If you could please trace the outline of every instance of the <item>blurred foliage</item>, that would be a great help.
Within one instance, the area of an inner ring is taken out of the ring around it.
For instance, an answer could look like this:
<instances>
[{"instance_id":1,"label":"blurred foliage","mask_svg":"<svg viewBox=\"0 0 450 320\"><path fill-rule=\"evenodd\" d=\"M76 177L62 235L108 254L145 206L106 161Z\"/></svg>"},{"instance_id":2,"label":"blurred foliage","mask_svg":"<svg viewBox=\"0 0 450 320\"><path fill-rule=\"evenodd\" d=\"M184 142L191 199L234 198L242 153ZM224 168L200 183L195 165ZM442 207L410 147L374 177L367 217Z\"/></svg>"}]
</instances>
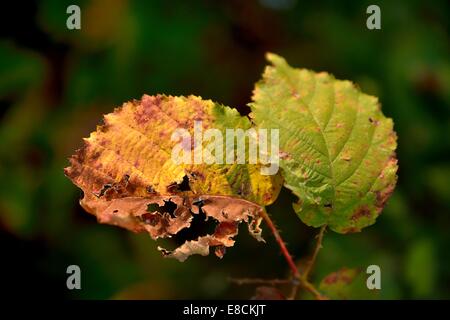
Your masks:
<instances>
[{"instance_id":1,"label":"blurred foliage","mask_svg":"<svg viewBox=\"0 0 450 320\"><path fill-rule=\"evenodd\" d=\"M326 275L343 267L364 269L376 263L382 270L382 288L378 298L450 298L450 290L450 118L449 5L447 1L378 1L382 14L382 30L371 31L366 28L366 8L372 1L325 1L317 2L290 0L142 1L120 0L81 1L82 29L74 32L66 28L66 7L74 1L45 0L37 2L16 3L2 11L0 51L0 242L6 258L2 263L3 284L10 295L43 295L62 298L250 298L255 287L230 285L228 277L284 277L288 271L276 245L266 229L267 245L256 242L242 230L237 243L221 261L214 257L192 257L184 263L162 258L156 249L157 243L147 237L97 223L77 205L81 194L62 173L68 158L95 126L102 115L123 102L144 94L199 95L237 108L243 114L247 114L252 89L264 66L264 52L278 52L295 66L333 73L337 78L354 80L365 92L379 96L385 114L393 118L398 135L399 179L398 187L375 225L357 234L343 235L327 232L313 276L317 283ZM269 209L296 257L304 257L310 252L317 231L302 224L290 206L294 196L284 189L278 200ZM82 269L82 291L68 291L65 286L66 266L77 263ZM175 243L169 241L162 244L173 247Z\"/></svg>"},{"instance_id":2,"label":"blurred foliage","mask_svg":"<svg viewBox=\"0 0 450 320\"><path fill-rule=\"evenodd\" d=\"M367 276L362 270L343 268L326 276L321 282L319 286L319 290L330 299L338 299L342 300L355 299L375 299L380 291L376 290L367 290L366 280Z\"/></svg>"}]
</instances>

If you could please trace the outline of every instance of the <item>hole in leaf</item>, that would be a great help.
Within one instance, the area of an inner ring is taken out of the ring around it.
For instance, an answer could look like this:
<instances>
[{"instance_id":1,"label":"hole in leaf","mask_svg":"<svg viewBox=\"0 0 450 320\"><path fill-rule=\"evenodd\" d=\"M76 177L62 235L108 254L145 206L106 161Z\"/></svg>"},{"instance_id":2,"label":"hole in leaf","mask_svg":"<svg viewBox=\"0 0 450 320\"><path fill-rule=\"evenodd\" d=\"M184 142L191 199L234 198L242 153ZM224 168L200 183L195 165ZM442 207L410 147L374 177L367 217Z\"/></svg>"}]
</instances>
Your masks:
<instances>
[{"instance_id":1,"label":"hole in leaf","mask_svg":"<svg viewBox=\"0 0 450 320\"><path fill-rule=\"evenodd\" d=\"M166 189L170 193L182 192L187 191L191 191L189 184L189 179L187 175L186 174L183 178L182 182L178 184L174 182L174 183L169 184Z\"/></svg>"},{"instance_id":2,"label":"hole in leaf","mask_svg":"<svg viewBox=\"0 0 450 320\"><path fill-rule=\"evenodd\" d=\"M112 186L112 184L104 184L102 189L100 191L98 195L98 197L102 197L108 189L109 190Z\"/></svg>"},{"instance_id":3,"label":"hole in leaf","mask_svg":"<svg viewBox=\"0 0 450 320\"><path fill-rule=\"evenodd\" d=\"M192 219L190 227L183 229L176 234L173 238L178 246L182 244L187 241L194 240L201 236L204 236L208 234L213 234L215 230L218 223L214 218L209 217L208 220L205 213L200 209L198 214L193 214L193 219Z\"/></svg>"},{"instance_id":4,"label":"hole in leaf","mask_svg":"<svg viewBox=\"0 0 450 320\"><path fill-rule=\"evenodd\" d=\"M164 200L164 205L162 206L157 205L159 204L154 203L148 204L147 209L147 210L149 213L158 212L162 214L165 213L169 213L171 217L175 217L174 212L176 210L177 206L173 201L169 200L168 201Z\"/></svg>"},{"instance_id":5,"label":"hole in leaf","mask_svg":"<svg viewBox=\"0 0 450 320\"><path fill-rule=\"evenodd\" d=\"M178 190L181 191L191 191L189 183L189 179L187 175L186 174L183 178L182 182L178 186Z\"/></svg>"}]
</instances>

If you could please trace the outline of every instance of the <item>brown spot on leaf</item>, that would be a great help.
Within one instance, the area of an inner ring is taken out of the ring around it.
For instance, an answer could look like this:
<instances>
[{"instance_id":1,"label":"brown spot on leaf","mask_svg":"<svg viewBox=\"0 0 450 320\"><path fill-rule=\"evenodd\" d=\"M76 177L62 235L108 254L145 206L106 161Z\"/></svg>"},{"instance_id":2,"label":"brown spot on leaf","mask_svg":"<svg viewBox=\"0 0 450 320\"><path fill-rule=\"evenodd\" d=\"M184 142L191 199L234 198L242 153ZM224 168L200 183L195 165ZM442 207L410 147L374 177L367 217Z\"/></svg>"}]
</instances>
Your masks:
<instances>
[{"instance_id":1,"label":"brown spot on leaf","mask_svg":"<svg viewBox=\"0 0 450 320\"><path fill-rule=\"evenodd\" d=\"M338 271L332 273L326 276L322 281L321 286L326 285L333 285L340 284L347 285L352 283L355 278L360 272L359 270L355 269L349 269L344 267Z\"/></svg>"},{"instance_id":2,"label":"brown spot on leaf","mask_svg":"<svg viewBox=\"0 0 450 320\"><path fill-rule=\"evenodd\" d=\"M327 285L333 284L337 282L339 277L338 278L338 273L336 272L334 272L328 275L328 276L323 279L324 283L329 284Z\"/></svg>"},{"instance_id":3,"label":"brown spot on leaf","mask_svg":"<svg viewBox=\"0 0 450 320\"><path fill-rule=\"evenodd\" d=\"M369 217L371 216L371 212L369 208L365 205L364 205L360 207L352 214L351 219L354 221L356 221L364 217L370 218Z\"/></svg>"},{"instance_id":4,"label":"brown spot on leaf","mask_svg":"<svg viewBox=\"0 0 450 320\"><path fill-rule=\"evenodd\" d=\"M292 159L292 157L290 153L280 150L279 153L279 158L285 160Z\"/></svg>"},{"instance_id":5,"label":"brown spot on leaf","mask_svg":"<svg viewBox=\"0 0 450 320\"><path fill-rule=\"evenodd\" d=\"M146 192L150 194L156 194L156 192L153 187L154 186L148 185L146 188Z\"/></svg>"},{"instance_id":6,"label":"brown spot on leaf","mask_svg":"<svg viewBox=\"0 0 450 320\"><path fill-rule=\"evenodd\" d=\"M190 171L192 172L188 172L188 177L189 179L198 180L204 180L205 178L204 174L199 171Z\"/></svg>"},{"instance_id":7,"label":"brown spot on leaf","mask_svg":"<svg viewBox=\"0 0 450 320\"><path fill-rule=\"evenodd\" d=\"M352 233L360 232L361 230L360 228L352 227L347 227L343 229L342 228L342 232L343 234Z\"/></svg>"},{"instance_id":8,"label":"brown spot on leaf","mask_svg":"<svg viewBox=\"0 0 450 320\"><path fill-rule=\"evenodd\" d=\"M167 192L170 193L175 193L179 192L178 184L175 182L174 182L170 184L166 187Z\"/></svg>"},{"instance_id":9,"label":"brown spot on leaf","mask_svg":"<svg viewBox=\"0 0 450 320\"><path fill-rule=\"evenodd\" d=\"M153 96L143 95L142 99L136 104L138 106L134 115L134 118L137 124L143 125L149 122L153 117L157 117L159 116L156 110L160 108L161 103L164 97L160 95Z\"/></svg>"},{"instance_id":10,"label":"brown spot on leaf","mask_svg":"<svg viewBox=\"0 0 450 320\"><path fill-rule=\"evenodd\" d=\"M383 209L387 201L393 192L395 188L395 184L390 184L389 186L382 191L377 191L375 192L376 198L376 207L380 209L380 210Z\"/></svg>"},{"instance_id":11,"label":"brown spot on leaf","mask_svg":"<svg viewBox=\"0 0 450 320\"><path fill-rule=\"evenodd\" d=\"M370 117L369 118L369 122L376 126L379 124L379 121Z\"/></svg>"}]
</instances>

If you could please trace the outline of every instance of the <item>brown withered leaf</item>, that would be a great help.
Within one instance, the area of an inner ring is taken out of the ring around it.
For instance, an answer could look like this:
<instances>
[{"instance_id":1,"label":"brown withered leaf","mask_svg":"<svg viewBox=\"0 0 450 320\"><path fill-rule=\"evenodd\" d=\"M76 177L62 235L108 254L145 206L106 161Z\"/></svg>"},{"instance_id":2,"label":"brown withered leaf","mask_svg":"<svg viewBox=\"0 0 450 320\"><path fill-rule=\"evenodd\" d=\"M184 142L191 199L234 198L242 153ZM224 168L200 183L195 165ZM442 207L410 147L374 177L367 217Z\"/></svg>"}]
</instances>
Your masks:
<instances>
[{"instance_id":1,"label":"brown withered leaf","mask_svg":"<svg viewBox=\"0 0 450 320\"><path fill-rule=\"evenodd\" d=\"M272 203L277 196L282 183L280 175L261 175L262 164L197 164L175 163L172 156L173 148L181 143L171 138L175 130L182 128L194 136L194 121L201 121L202 130L214 128L224 133L229 125L245 130L251 127L250 120L239 115L237 111L197 97L145 96L140 100L124 103L122 107L104 116L104 123L86 139L83 147L70 158L71 167L65 168L65 174L85 193L79 204L87 211L96 216L99 222L119 226L135 232L147 232L154 239L171 237L185 228L189 228L194 216L203 212L207 218L212 218L218 223L214 233L185 243L173 251L161 250L164 255L183 261L191 254L207 255L210 247L215 247L216 256L222 257L226 247L233 246L239 223L247 221L251 235L261 241L260 217L261 207ZM190 149L193 143L181 144L184 149ZM211 141L203 141L203 146L207 146Z\"/></svg>"},{"instance_id":2,"label":"brown withered leaf","mask_svg":"<svg viewBox=\"0 0 450 320\"><path fill-rule=\"evenodd\" d=\"M261 236L261 230L259 227L261 220L260 213L262 209L260 206L242 199L234 198L227 196L211 196L207 195L195 200L191 210L193 214L199 214L200 208L205 213L207 217L213 217L218 223L213 234L200 237L196 240L188 241L173 251L169 251L159 247L158 249L166 256L173 257L181 261L186 260L191 254L199 254L205 256L209 254L209 247L215 247L215 253L219 258L223 257L227 247L231 247L235 244L233 238L238 232L238 226L240 222L244 221L248 223L250 234L255 237L258 241L264 241Z\"/></svg>"}]
</instances>

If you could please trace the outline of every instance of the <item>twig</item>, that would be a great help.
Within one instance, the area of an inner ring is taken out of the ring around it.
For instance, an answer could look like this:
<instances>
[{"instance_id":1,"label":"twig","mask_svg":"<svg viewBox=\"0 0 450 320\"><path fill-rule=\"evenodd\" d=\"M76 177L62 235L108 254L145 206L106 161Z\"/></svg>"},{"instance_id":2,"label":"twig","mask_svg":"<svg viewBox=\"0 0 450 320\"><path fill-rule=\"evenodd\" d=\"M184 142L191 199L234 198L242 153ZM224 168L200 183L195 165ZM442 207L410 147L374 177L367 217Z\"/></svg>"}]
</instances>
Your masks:
<instances>
[{"instance_id":1,"label":"twig","mask_svg":"<svg viewBox=\"0 0 450 320\"><path fill-rule=\"evenodd\" d=\"M320 293L310 282L305 280L306 281L302 281L301 285L311 293L312 293L316 300L328 300L328 298Z\"/></svg>"},{"instance_id":2,"label":"twig","mask_svg":"<svg viewBox=\"0 0 450 320\"><path fill-rule=\"evenodd\" d=\"M315 263L318 253L322 247L322 243L324 234L327 226L325 225L320 228L319 234L315 237L317 237L317 239L313 254L311 258L308 262L305 270L303 274L304 279L308 279L309 274L311 271Z\"/></svg>"},{"instance_id":3,"label":"twig","mask_svg":"<svg viewBox=\"0 0 450 320\"><path fill-rule=\"evenodd\" d=\"M229 278L230 281L239 285L252 284L266 284L274 286L279 285L287 284L291 283L291 280L287 279L269 279L249 278L239 278L241 279Z\"/></svg>"},{"instance_id":4,"label":"twig","mask_svg":"<svg viewBox=\"0 0 450 320\"><path fill-rule=\"evenodd\" d=\"M321 300L326 300L327 298L320 293L307 279L304 275L301 275L288 250L284 241L280 235L275 225L268 214L263 207L261 214L266 223L274 236L280 248L282 253L286 260L291 270L292 274L292 279L286 280L293 284L293 288L291 294L290 299L295 299L300 286L304 288L312 294L316 299ZM318 243L319 249L314 250L313 259L315 260L316 257L321 245L322 240L325 227L322 227L318 238ZM312 261L310 269L313 265L314 261Z\"/></svg>"},{"instance_id":5,"label":"twig","mask_svg":"<svg viewBox=\"0 0 450 320\"><path fill-rule=\"evenodd\" d=\"M300 274L295 263L294 262L283 240L273 222L268 214L264 208L263 207L261 214L266 223L273 234L291 270L292 274L294 278L300 278Z\"/></svg>"},{"instance_id":6,"label":"twig","mask_svg":"<svg viewBox=\"0 0 450 320\"><path fill-rule=\"evenodd\" d=\"M307 264L305 271L304 271L298 284L293 286L291 293L289 298L294 300L298 293L300 286L302 286L314 295L316 299L321 300L326 300L327 298L319 293L316 288L309 282L308 277L314 265L317 258L318 253L322 247L322 243L324 234L326 229L326 225L321 227L321 229L316 237L317 239L313 254Z\"/></svg>"},{"instance_id":7,"label":"twig","mask_svg":"<svg viewBox=\"0 0 450 320\"><path fill-rule=\"evenodd\" d=\"M298 283L293 285L291 291L290 295L288 297L289 300L295 300L296 296L297 297L299 289L300 289L300 281L298 281Z\"/></svg>"}]
</instances>

